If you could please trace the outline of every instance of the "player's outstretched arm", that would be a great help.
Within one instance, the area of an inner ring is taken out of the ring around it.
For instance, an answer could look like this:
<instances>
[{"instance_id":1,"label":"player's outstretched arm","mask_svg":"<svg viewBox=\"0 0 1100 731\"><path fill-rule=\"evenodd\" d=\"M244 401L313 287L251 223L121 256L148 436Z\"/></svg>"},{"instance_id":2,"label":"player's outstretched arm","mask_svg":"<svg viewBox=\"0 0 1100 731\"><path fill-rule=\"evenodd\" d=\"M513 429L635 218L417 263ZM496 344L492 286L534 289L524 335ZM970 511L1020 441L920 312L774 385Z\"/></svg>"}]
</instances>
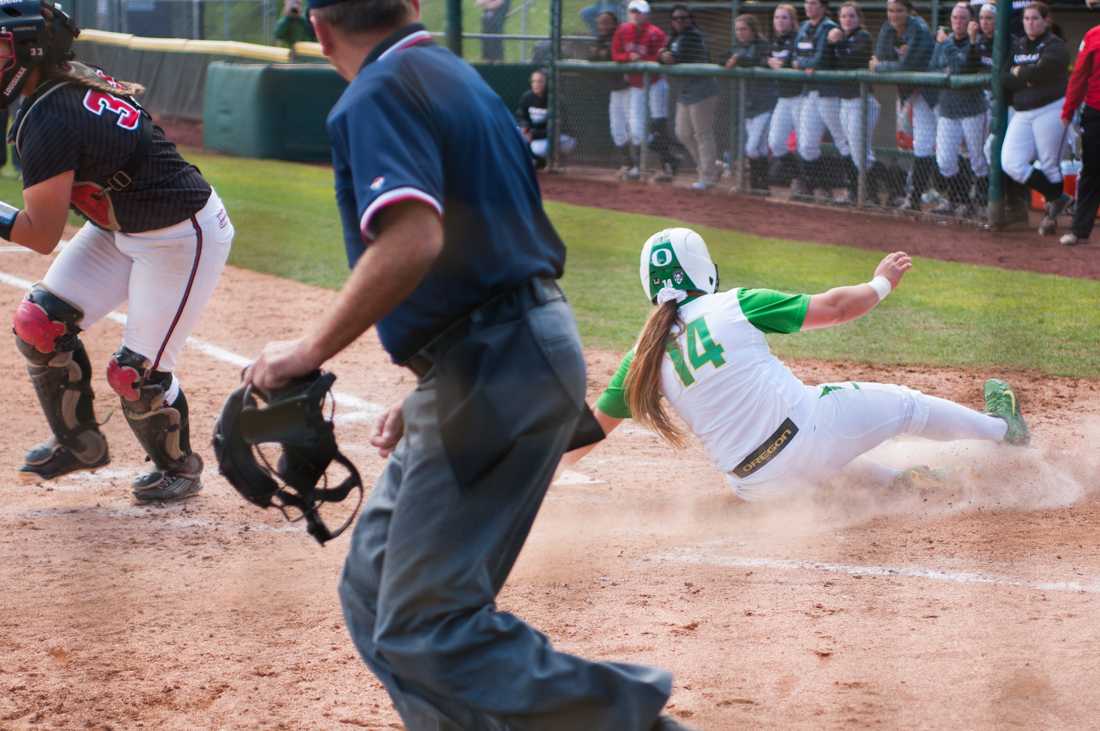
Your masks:
<instances>
[{"instance_id":1,"label":"player's outstretched arm","mask_svg":"<svg viewBox=\"0 0 1100 731\"><path fill-rule=\"evenodd\" d=\"M559 465L559 469L571 467L576 464L599 444L598 442L579 448L566 453L562 458ZM605 435L609 435L624 420L609 415L600 410L598 406L592 409L593 414L599 424Z\"/></svg>"},{"instance_id":2,"label":"player's outstretched arm","mask_svg":"<svg viewBox=\"0 0 1100 731\"><path fill-rule=\"evenodd\" d=\"M24 190L24 209L20 210L0 202L0 237L42 254L52 253L62 236L67 219L75 173L70 170L40 182Z\"/></svg>"},{"instance_id":3,"label":"player's outstretched arm","mask_svg":"<svg viewBox=\"0 0 1100 731\"><path fill-rule=\"evenodd\" d=\"M895 288L899 285L903 276L913 266L910 258L905 252L894 252L886 256L878 265L870 282L857 285L837 287L811 297L802 328L804 330L820 329L842 324L856 319L868 313Z\"/></svg>"}]
</instances>

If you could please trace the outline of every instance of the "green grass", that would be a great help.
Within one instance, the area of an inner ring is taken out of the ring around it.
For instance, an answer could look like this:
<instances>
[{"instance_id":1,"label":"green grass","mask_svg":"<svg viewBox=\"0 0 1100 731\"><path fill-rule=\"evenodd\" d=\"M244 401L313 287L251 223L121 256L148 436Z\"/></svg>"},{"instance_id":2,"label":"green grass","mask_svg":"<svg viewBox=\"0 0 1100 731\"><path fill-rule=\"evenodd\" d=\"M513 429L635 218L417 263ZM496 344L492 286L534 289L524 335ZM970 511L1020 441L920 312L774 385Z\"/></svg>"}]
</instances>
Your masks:
<instances>
[{"instance_id":1,"label":"green grass","mask_svg":"<svg viewBox=\"0 0 1100 731\"><path fill-rule=\"evenodd\" d=\"M903 286L870 315L854 323L824 331L770 338L773 348L781 357L855 360L883 364L917 364L996 369L1031 369L1051 374L1100 378L1100 351L1095 345L1100 326L1100 282L923 259L917 259ZM224 198L237 230L231 264L330 288L338 288L348 273L333 193L331 171L325 167L185 152L199 166ZM545 207L569 248L564 287L576 311L586 345L621 350L630 346L649 311L638 282L638 250L653 231L676 224L671 220L551 202ZM868 281L881 254L865 250L751 236L698 226L720 268L723 288L765 286L788 291L817 292L836 285ZM21 200L19 181L0 177L0 198L16 203Z\"/></svg>"}]
</instances>

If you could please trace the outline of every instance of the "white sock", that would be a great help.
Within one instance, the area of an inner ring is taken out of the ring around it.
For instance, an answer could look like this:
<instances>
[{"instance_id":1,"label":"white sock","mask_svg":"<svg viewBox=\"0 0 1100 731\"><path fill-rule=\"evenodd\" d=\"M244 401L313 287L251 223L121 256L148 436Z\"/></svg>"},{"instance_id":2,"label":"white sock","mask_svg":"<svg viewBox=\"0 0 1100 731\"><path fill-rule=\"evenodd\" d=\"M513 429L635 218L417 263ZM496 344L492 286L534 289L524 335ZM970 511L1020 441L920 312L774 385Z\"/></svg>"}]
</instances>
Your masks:
<instances>
[{"instance_id":1,"label":"white sock","mask_svg":"<svg viewBox=\"0 0 1100 731\"><path fill-rule=\"evenodd\" d=\"M180 393L180 385L178 379L173 372L171 384L164 394L163 406L170 406L174 404Z\"/></svg>"},{"instance_id":2,"label":"white sock","mask_svg":"<svg viewBox=\"0 0 1100 731\"><path fill-rule=\"evenodd\" d=\"M977 439L1000 442L1004 439L1008 426L1006 421L941 398L921 394L921 398L928 410L928 416L925 427L918 435L924 438L941 441L949 441L961 439Z\"/></svg>"}]
</instances>

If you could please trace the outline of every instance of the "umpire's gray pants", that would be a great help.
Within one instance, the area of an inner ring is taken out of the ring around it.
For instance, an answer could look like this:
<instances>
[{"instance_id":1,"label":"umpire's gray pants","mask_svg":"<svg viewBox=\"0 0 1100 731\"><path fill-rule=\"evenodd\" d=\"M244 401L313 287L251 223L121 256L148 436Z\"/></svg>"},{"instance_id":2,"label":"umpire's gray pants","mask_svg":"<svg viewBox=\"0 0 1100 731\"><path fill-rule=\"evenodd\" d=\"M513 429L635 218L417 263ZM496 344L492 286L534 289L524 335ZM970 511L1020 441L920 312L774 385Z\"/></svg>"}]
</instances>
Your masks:
<instances>
[{"instance_id":1,"label":"umpire's gray pants","mask_svg":"<svg viewBox=\"0 0 1100 731\"><path fill-rule=\"evenodd\" d=\"M339 592L350 633L366 663L384 683L408 729L476 729L649 730L671 692L671 677L663 671L634 665L590 662L554 650L547 638L511 614L496 610L494 602L518 555L578 419L585 392L584 364L573 316L564 300L558 299L511 316L490 315L447 352L434 354L435 365L404 404L405 433L372 492L354 532ZM476 453L482 440L497 454L454 453L465 438ZM465 433L451 432L456 414ZM456 397L455 382L465 382Z\"/></svg>"}]
</instances>

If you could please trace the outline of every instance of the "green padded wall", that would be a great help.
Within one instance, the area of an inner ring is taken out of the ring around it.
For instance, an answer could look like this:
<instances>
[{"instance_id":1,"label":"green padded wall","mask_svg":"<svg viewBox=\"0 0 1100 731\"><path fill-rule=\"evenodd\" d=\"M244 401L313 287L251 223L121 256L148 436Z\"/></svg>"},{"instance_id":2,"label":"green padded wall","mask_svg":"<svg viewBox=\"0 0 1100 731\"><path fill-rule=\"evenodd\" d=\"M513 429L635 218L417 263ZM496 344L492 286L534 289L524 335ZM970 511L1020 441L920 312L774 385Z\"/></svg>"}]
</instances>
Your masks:
<instances>
[{"instance_id":1,"label":"green padded wall","mask_svg":"<svg viewBox=\"0 0 1100 731\"><path fill-rule=\"evenodd\" d=\"M204 147L210 149L241 156L299 161L329 161L330 153L324 123L327 114L347 85L331 67L314 64L256 64L213 62L208 67L204 93L203 116ZM476 67L486 81L502 98L512 111L528 84L529 75L536 67L529 64L487 64Z\"/></svg>"}]
</instances>

